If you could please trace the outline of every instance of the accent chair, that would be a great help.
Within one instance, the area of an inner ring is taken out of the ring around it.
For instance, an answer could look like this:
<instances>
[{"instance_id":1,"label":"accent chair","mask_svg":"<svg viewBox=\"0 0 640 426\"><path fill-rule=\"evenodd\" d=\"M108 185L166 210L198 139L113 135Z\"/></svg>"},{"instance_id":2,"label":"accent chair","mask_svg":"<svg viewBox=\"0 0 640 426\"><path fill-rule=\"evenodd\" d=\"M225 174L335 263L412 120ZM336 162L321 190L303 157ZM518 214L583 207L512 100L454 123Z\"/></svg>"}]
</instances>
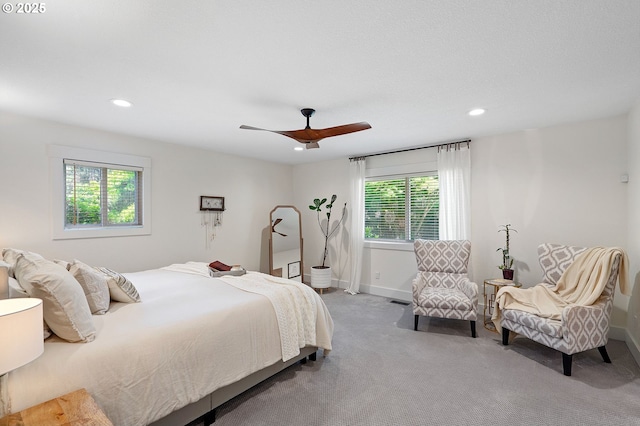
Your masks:
<instances>
[{"instance_id":1,"label":"accent chair","mask_svg":"<svg viewBox=\"0 0 640 426\"><path fill-rule=\"evenodd\" d=\"M478 295L478 287L476 283L470 281L467 275L467 268L470 255L470 240L421 240L414 240L414 248L418 269L418 273L412 284L414 321L414 330L418 329L419 315L426 316L470 321L472 338L476 338L476 326Z\"/></svg>"},{"instance_id":2,"label":"accent chair","mask_svg":"<svg viewBox=\"0 0 640 426\"><path fill-rule=\"evenodd\" d=\"M605 363L612 363L605 348L608 338L615 286L617 280L622 256L618 254L614 258L604 289L599 298L592 306L568 306L563 309L561 320L540 317L535 314L513 309L503 309L501 321L503 345L509 345L510 330L537 342L557 350L562 353L564 375L571 376L572 358L573 354L591 349L597 348ZM539 262L542 268L544 282L537 285L544 285L554 287L566 269L586 248L554 244L543 244L538 247Z\"/></svg>"}]
</instances>

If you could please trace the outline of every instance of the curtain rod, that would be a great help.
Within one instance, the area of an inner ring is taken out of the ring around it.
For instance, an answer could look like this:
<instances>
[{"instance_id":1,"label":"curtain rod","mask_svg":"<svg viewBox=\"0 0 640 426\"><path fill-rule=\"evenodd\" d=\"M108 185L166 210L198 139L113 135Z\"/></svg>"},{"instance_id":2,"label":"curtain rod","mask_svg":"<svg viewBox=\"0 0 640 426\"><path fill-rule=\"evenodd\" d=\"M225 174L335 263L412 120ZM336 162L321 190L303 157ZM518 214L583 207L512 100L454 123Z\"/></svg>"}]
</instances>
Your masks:
<instances>
[{"instance_id":1,"label":"curtain rod","mask_svg":"<svg viewBox=\"0 0 640 426\"><path fill-rule=\"evenodd\" d=\"M437 148L454 144L465 143L469 144L472 141L469 139L463 140L452 142L442 143L437 145L433 145L418 147L404 149L385 152L376 153L349 157L349 160L351 160L376 156L383 155L398 153L424 149L429 148Z\"/></svg>"}]
</instances>

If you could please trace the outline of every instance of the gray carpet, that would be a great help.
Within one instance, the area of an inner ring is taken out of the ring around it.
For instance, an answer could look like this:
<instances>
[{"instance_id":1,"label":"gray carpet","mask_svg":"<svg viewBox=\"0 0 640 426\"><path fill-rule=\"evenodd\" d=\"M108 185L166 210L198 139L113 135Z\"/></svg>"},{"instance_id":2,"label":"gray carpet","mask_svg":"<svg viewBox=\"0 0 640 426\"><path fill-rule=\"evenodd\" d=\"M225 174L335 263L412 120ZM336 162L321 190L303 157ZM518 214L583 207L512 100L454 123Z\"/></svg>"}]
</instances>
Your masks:
<instances>
[{"instance_id":1,"label":"gray carpet","mask_svg":"<svg viewBox=\"0 0 640 426\"><path fill-rule=\"evenodd\" d=\"M322 295L335 321L333 350L327 358L318 357L316 362L295 365L221 406L217 411L216 425L471 425L479 424L508 425L640 425L640 371L624 342L611 341L606 345L613 364L604 364L597 350L574 355L572 377L562 375L561 354L520 336L507 348L501 345L498 334L486 331L478 320L478 339L470 338L469 322L420 318L419 332L413 331L412 307L390 303L390 299L363 294L351 296L339 289Z\"/></svg>"}]
</instances>

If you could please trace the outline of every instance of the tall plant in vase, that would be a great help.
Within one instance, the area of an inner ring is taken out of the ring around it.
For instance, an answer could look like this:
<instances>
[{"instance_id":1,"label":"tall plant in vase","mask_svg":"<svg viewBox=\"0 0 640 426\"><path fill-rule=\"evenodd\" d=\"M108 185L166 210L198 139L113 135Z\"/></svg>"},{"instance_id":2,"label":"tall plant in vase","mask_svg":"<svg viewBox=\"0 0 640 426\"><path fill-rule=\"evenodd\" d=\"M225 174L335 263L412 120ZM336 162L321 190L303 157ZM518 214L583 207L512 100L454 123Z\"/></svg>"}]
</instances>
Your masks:
<instances>
[{"instance_id":1,"label":"tall plant in vase","mask_svg":"<svg viewBox=\"0 0 640 426\"><path fill-rule=\"evenodd\" d=\"M322 261L321 265L311 267L311 287L323 289L331 286L331 267L326 265L328 253L328 243L330 238L337 230L345 217L346 209L346 203L344 204L341 217L332 227L331 222L332 210L338 195L333 194L328 204L326 198L314 198L313 205L309 205L309 209L317 212L317 218L319 227L324 237L324 247ZM321 214L324 211L326 218L326 226L323 225Z\"/></svg>"},{"instance_id":2,"label":"tall plant in vase","mask_svg":"<svg viewBox=\"0 0 640 426\"><path fill-rule=\"evenodd\" d=\"M502 263L498 268L502 270L503 278L509 280L513 280L514 272L512 268L514 261L510 254L510 232L517 232L517 230L513 229L510 224L500 226L499 232L505 232L506 236L505 246L497 249L497 251L502 251Z\"/></svg>"}]
</instances>

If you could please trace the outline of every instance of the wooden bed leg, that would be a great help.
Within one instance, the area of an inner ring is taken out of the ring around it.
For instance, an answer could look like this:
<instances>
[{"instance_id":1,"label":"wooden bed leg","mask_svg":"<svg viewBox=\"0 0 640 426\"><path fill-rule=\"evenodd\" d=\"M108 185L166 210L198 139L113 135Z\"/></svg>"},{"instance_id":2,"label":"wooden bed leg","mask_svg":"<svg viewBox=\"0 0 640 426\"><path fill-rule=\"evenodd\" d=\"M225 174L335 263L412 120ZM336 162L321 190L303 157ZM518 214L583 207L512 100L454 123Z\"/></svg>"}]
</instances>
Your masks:
<instances>
[{"instance_id":1,"label":"wooden bed leg","mask_svg":"<svg viewBox=\"0 0 640 426\"><path fill-rule=\"evenodd\" d=\"M216 410L214 407L214 409L210 411L204 415L203 420L204 426L209 426L215 422L215 414Z\"/></svg>"},{"instance_id":2,"label":"wooden bed leg","mask_svg":"<svg viewBox=\"0 0 640 426\"><path fill-rule=\"evenodd\" d=\"M418 321L419 315L414 315L414 331L417 331L418 327Z\"/></svg>"},{"instance_id":3,"label":"wooden bed leg","mask_svg":"<svg viewBox=\"0 0 640 426\"><path fill-rule=\"evenodd\" d=\"M309 355L309 360L314 361L316 361L317 357L317 352L313 352L313 353Z\"/></svg>"}]
</instances>

